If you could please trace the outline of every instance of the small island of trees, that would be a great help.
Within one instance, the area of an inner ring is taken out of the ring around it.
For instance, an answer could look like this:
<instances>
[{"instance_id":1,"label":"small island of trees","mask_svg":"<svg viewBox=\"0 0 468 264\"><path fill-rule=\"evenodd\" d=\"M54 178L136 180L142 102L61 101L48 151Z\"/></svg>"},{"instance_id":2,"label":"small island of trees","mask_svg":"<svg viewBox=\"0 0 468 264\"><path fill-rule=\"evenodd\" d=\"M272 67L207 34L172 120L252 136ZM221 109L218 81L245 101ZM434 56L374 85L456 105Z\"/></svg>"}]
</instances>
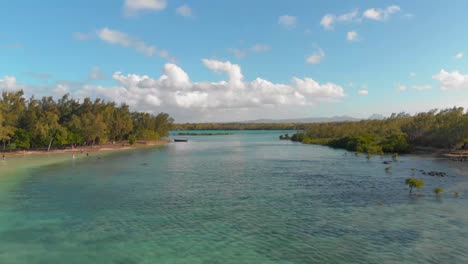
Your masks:
<instances>
[{"instance_id":1,"label":"small island of trees","mask_svg":"<svg viewBox=\"0 0 468 264\"><path fill-rule=\"evenodd\" d=\"M462 148L468 144L468 115L462 107L448 108L450 109L434 110L417 114L413 116L405 113L393 114L390 117L383 120L365 120L353 122L318 123L306 125L305 132L294 134L290 140L301 142L307 144L317 144L326 145L335 148L340 148L352 151L372 154L393 153L408 153L419 147L430 148L447 149Z\"/></svg>"}]
</instances>

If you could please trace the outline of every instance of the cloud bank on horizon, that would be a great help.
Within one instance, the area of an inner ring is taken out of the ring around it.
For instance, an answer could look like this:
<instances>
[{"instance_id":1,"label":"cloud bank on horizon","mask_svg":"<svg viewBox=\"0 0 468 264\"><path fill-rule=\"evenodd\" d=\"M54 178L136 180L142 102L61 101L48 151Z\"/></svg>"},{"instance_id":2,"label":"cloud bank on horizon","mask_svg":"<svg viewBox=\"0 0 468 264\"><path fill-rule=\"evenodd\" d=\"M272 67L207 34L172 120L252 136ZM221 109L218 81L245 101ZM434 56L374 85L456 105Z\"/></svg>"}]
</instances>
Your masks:
<instances>
[{"instance_id":1,"label":"cloud bank on horizon","mask_svg":"<svg viewBox=\"0 0 468 264\"><path fill-rule=\"evenodd\" d=\"M152 78L146 75L129 74L125 75L120 72L115 72L111 77L117 82L117 86L105 86L84 84L78 89L71 91L66 84L56 84L52 90L57 97L68 93L77 98L90 97L94 98L98 97L113 101L119 104L124 103L137 110L154 112L163 111L192 111L201 113L215 109L230 109L247 108L251 109L279 105L310 105L322 102L336 101L346 96L344 90L340 85L332 83L320 83L310 78L301 78L293 77L288 84L276 83L260 78L250 81L245 80L239 65L226 61L221 61L210 59L203 59L202 61L205 67L214 72L224 73L228 77L226 81L212 82L193 82L185 71L175 64L169 63L165 64L162 75L158 78ZM17 83L15 76L7 76L0 80L0 88L13 91L22 89L27 93L34 93L38 87L33 87ZM90 72L90 78L96 80L101 78L102 74L98 68L92 68Z\"/></svg>"},{"instance_id":2,"label":"cloud bank on horizon","mask_svg":"<svg viewBox=\"0 0 468 264\"><path fill-rule=\"evenodd\" d=\"M438 31L427 23L445 23L444 14L432 14L428 21L425 13L412 13L418 10L417 4L397 1L391 4L375 1L372 6L354 6L346 2L341 6L309 1L299 1L302 10L293 9L291 4L272 3L263 13L253 17L242 16L246 11L242 3L223 3L216 7L191 0L179 2L168 0L123 0L111 8L108 4L96 3L96 10L108 8L101 16L93 16L77 25L73 10L81 6L81 10L86 10L87 0L83 2L70 2L70 12L53 13L44 6L36 6L64 22L56 29L62 34L52 34L45 30L41 39L28 40L24 37L29 29L10 30L0 26L0 52L7 63L0 67L0 90L24 90L27 96L53 95L57 97L69 92L75 98L98 97L129 105L132 109L156 113L162 111L168 112L181 121L210 119L231 121L241 119L240 112L248 119L259 118L278 118L319 115L326 116L360 113L365 116L374 113L387 114L391 111L423 111L432 108L468 104L468 66L463 49L468 43L468 37L460 37L458 26L468 23L468 19L452 15L452 30ZM430 41L422 41L417 36L432 28L431 34L458 39L444 49ZM13 17L24 8L19 4L8 3L9 16ZM153 77L143 72L152 72L156 68L162 68L162 75ZM40 27L26 16L24 25ZM48 60L37 60L39 53L47 56ZM36 43L45 43L38 50L33 48ZM436 10L438 4L434 3L426 8ZM380 108L387 102L396 107ZM232 18L245 17L235 24ZM11 50L12 43L22 46ZM88 72L88 76L80 76L78 72ZM257 3L252 3L251 10L255 10ZM313 6L313 12L305 12ZM406 109L397 109L398 104Z\"/></svg>"}]
</instances>

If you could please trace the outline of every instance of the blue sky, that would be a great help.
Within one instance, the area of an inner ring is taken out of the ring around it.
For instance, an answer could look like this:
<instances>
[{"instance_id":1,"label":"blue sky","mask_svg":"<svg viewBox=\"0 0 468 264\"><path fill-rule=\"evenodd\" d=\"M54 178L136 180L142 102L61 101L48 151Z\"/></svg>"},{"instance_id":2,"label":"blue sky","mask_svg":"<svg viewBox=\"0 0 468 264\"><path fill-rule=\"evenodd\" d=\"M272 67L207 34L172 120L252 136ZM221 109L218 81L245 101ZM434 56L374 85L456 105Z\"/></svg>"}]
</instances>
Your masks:
<instances>
[{"instance_id":1,"label":"blue sky","mask_svg":"<svg viewBox=\"0 0 468 264\"><path fill-rule=\"evenodd\" d=\"M67 92L77 98L88 96L103 98L129 104L133 109L154 112L167 111L179 121L227 121L263 118L283 118L346 115L366 117L374 113L387 115L393 112L407 111L412 113L441 107L468 106L468 64L464 54L468 52L468 37L466 33L468 1L452 1L448 4L441 1L257 1L162 0L32 1L3 1L0 22L0 89L24 89L27 95L51 95L58 97Z\"/></svg>"}]
</instances>

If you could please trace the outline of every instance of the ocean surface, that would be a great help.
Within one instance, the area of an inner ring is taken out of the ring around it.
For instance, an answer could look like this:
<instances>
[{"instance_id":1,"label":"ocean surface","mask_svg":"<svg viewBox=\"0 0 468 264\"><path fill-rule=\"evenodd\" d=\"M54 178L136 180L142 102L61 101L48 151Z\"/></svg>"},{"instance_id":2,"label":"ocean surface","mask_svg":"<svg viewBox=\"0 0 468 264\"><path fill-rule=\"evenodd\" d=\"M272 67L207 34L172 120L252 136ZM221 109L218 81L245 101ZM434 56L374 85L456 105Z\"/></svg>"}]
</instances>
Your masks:
<instances>
[{"instance_id":1,"label":"ocean surface","mask_svg":"<svg viewBox=\"0 0 468 264\"><path fill-rule=\"evenodd\" d=\"M392 159L388 156L371 158L325 147L277 140L284 131L234 131L232 135L214 136L170 136L177 138L188 138L189 142L153 148L102 155L94 154L74 160L70 158L55 164L17 171L7 170L9 163L31 163L30 157L20 157L1 162L0 183L0 264L32 263L277 263L468 263L468 164L426 156L401 156L388 172L383 161ZM409 196L404 180L408 177L418 177L427 183L418 195ZM420 170L446 172L448 177L433 177L421 174ZM445 191L439 198L432 192L435 187L443 187Z\"/></svg>"}]
</instances>

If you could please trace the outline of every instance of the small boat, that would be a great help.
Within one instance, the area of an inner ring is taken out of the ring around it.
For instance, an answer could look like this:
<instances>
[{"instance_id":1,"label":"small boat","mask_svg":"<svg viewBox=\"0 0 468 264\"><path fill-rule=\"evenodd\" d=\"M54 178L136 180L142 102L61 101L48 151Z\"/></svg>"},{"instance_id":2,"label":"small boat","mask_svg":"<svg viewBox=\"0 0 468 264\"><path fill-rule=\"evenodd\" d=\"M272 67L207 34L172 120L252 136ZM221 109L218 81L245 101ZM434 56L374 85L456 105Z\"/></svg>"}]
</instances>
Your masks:
<instances>
[{"instance_id":1,"label":"small boat","mask_svg":"<svg viewBox=\"0 0 468 264\"><path fill-rule=\"evenodd\" d=\"M174 142L188 142L188 139L174 139Z\"/></svg>"}]
</instances>

